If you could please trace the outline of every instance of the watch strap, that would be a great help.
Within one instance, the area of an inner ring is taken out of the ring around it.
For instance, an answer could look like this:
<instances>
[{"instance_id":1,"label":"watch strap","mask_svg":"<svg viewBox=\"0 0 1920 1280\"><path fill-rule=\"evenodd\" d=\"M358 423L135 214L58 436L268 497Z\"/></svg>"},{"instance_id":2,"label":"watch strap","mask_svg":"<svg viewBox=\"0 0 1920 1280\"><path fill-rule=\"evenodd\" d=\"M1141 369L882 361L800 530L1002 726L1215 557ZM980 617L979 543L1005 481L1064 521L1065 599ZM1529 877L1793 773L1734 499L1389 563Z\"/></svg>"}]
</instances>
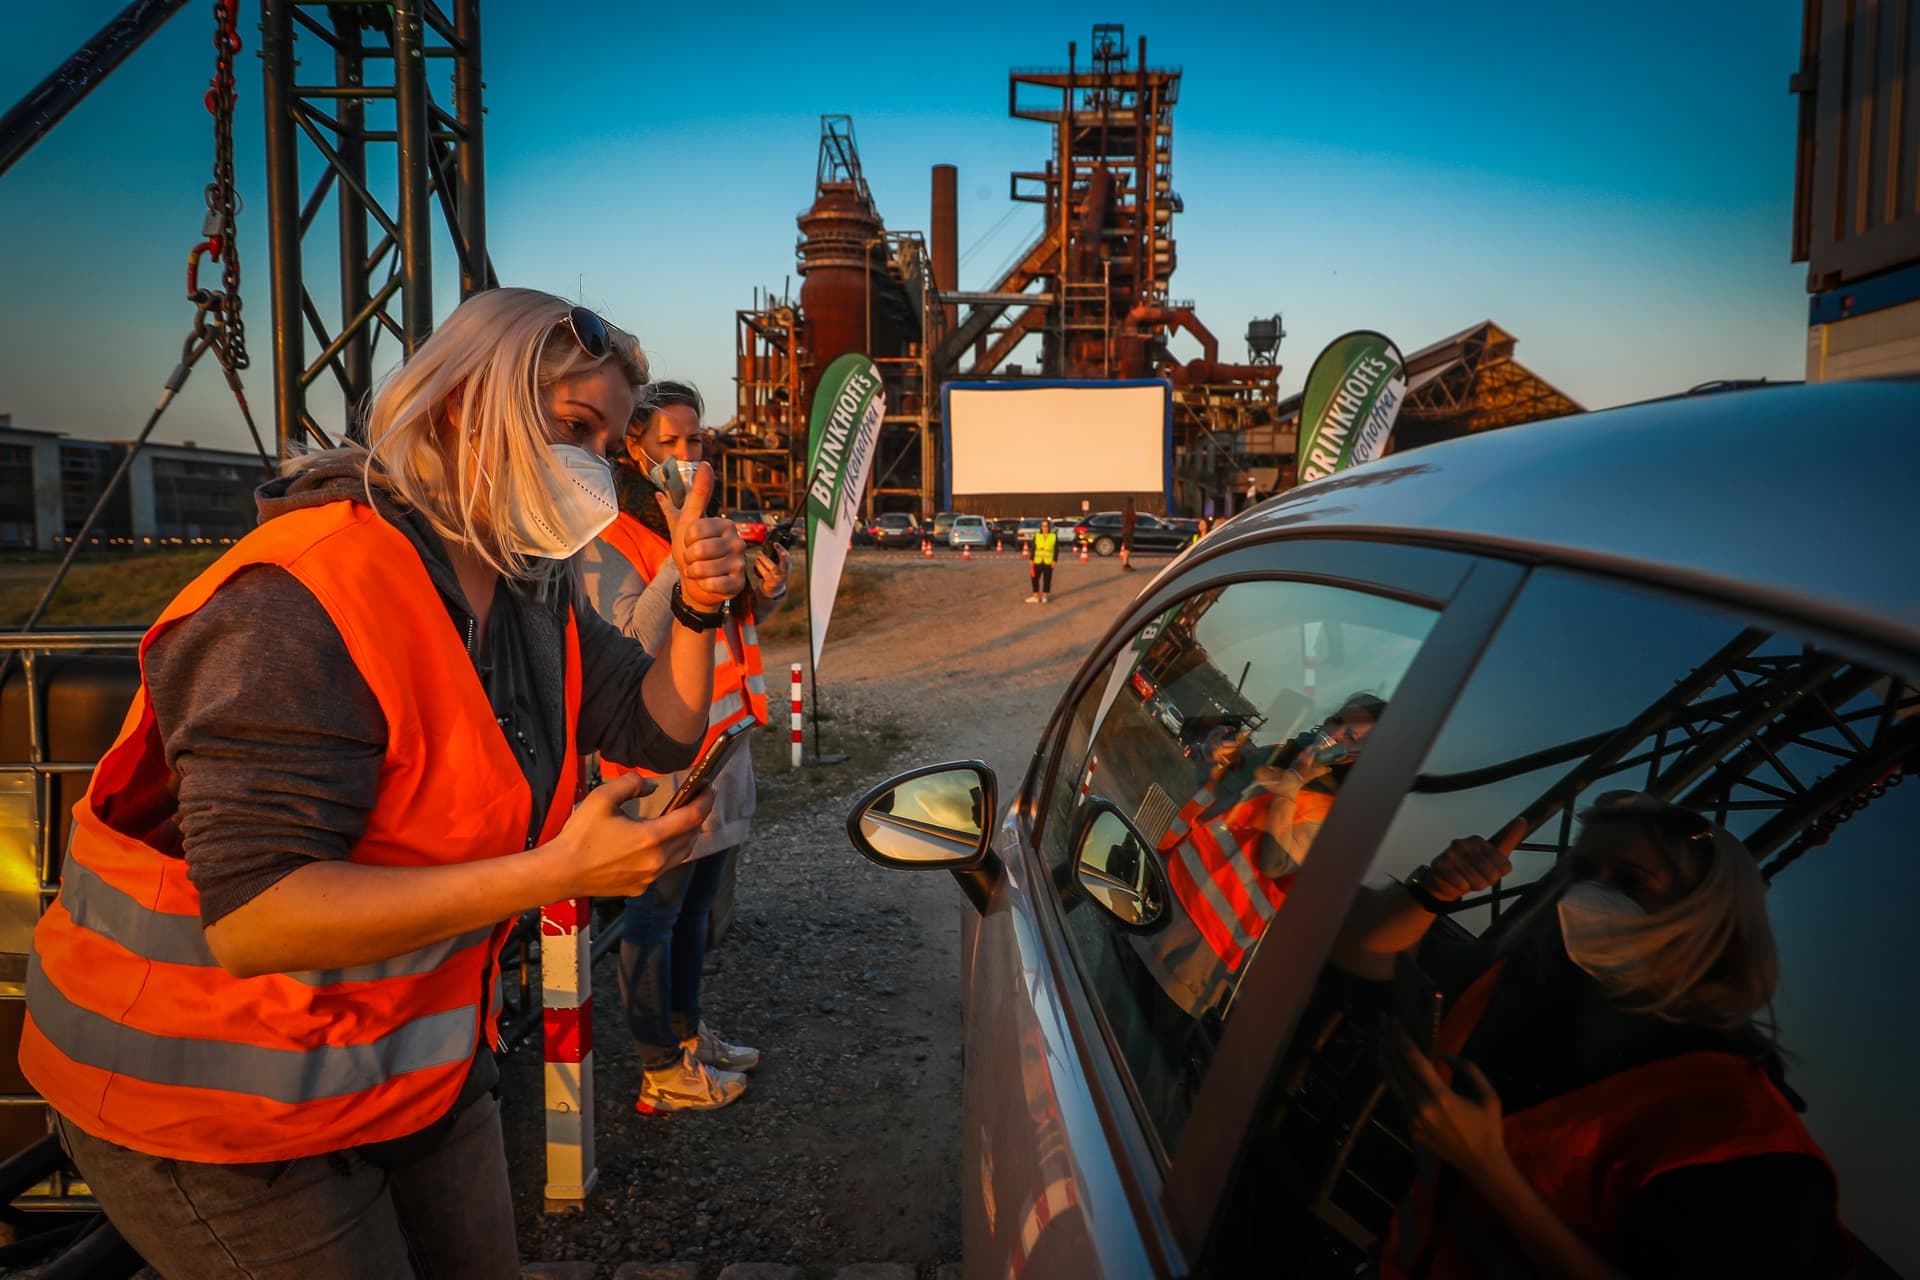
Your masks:
<instances>
[{"instance_id":1,"label":"watch strap","mask_svg":"<svg viewBox=\"0 0 1920 1280\"><path fill-rule=\"evenodd\" d=\"M1457 904L1453 902L1444 901L1434 896L1428 887L1433 874L1431 864L1421 864L1402 883L1402 887L1419 906L1430 913L1437 915L1449 914Z\"/></svg>"},{"instance_id":2,"label":"watch strap","mask_svg":"<svg viewBox=\"0 0 1920 1280\"><path fill-rule=\"evenodd\" d=\"M723 626L728 616L728 602L724 602L718 610L707 612L695 609L685 601L680 585L677 581L673 586L670 595L670 608L673 615L681 624L697 632L711 631Z\"/></svg>"}]
</instances>

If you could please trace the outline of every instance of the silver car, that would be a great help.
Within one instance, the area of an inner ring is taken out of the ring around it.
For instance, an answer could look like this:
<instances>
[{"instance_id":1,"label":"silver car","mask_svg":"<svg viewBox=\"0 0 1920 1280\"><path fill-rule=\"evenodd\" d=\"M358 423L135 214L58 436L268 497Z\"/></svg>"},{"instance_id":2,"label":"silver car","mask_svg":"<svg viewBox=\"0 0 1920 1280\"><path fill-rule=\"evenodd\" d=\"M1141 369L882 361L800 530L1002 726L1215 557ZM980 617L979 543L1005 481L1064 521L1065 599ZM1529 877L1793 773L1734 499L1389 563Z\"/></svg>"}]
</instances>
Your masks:
<instances>
[{"instance_id":1,"label":"silver car","mask_svg":"<svg viewBox=\"0 0 1920 1280\"><path fill-rule=\"evenodd\" d=\"M971 1278L1417 1274L1400 1231L1420 1216L1487 1211L1489 1249L1531 1240L1456 1178L1451 1200L1417 1198L1419 1171L1446 1178L1381 1069L1404 1044L1432 1051L1466 1013L1447 971L1519 939L1575 874L1581 824L1629 791L1674 802L1742 841L1761 871L1781 980L1770 1010L1785 1055L1776 1129L1802 1131L1818 1150L1793 1154L1807 1223L1829 1224L1864 1275L1920 1275L1920 1228L1910 1156L1920 1145L1910 1077L1920 1017L1911 926L1920 893L1920 787L1895 786L1920 766L1920 572L1911 511L1920 461L1920 383L1858 383L1756 390L1625 408L1410 450L1281 496L1233 521L1155 577L1085 660L1000 813L1001 781L977 761L930 765L881 784L848 817L854 845L887 866L952 872L965 895L964 1273ZM1698 1171L1567 1149L1549 1158L1605 1173L1610 1218L1573 1237L1628 1273L1743 1274L1742 1256L1785 1231L1779 1206L1717 1217ZM1505 878L1452 899L1385 984L1329 963L1365 903L1426 893L1451 841L1496 834L1514 846ZM1506 1042L1550 1060L1567 1048L1554 1018L1508 1025ZM1512 1098L1491 1116L1507 1146L1557 1102ZM1288 770L1322 779L1314 806L1275 787ZM1771 1174L1722 1143L1706 1171ZM1523 1174L1550 1206L1603 1192L1556 1186ZM1204 750L1184 750L1154 700L1170 702ZM1814 1243L1766 1272L1817 1271ZM1706 1102L1666 1117L1674 1133L1702 1124ZM1602 1110L1596 1142L1628 1121ZM1203 830L1219 856L1195 862ZM1522 1250L1522 1270L1555 1271Z\"/></svg>"},{"instance_id":2,"label":"silver car","mask_svg":"<svg viewBox=\"0 0 1920 1280\"><path fill-rule=\"evenodd\" d=\"M984 549L992 545L992 532L985 518L975 515L957 515L947 531L947 544L956 549L964 547Z\"/></svg>"}]
</instances>

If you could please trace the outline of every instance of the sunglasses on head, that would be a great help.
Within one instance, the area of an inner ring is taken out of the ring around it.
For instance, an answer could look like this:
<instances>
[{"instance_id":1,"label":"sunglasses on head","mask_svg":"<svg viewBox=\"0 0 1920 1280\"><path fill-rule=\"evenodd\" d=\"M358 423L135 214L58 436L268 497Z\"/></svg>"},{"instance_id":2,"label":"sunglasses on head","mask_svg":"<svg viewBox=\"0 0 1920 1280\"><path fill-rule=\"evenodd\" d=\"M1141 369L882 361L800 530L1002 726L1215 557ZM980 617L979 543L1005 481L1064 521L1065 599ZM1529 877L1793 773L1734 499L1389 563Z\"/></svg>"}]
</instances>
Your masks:
<instances>
[{"instance_id":1,"label":"sunglasses on head","mask_svg":"<svg viewBox=\"0 0 1920 1280\"><path fill-rule=\"evenodd\" d=\"M564 321L560 322L569 328L576 343L585 354L594 360L604 359L611 352L611 341L606 322L594 312L582 306L572 306Z\"/></svg>"},{"instance_id":2,"label":"sunglasses on head","mask_svg":"<svg viewBox=\"0 0 1920 1280\"><path fill-rule=\"evenodd\" d=\"M1632 802L1642 794L1628 789L1604 793L1596 798L1591 814L1598 817L1631 817L1645 822L1661 834L1676 840L1712 846L1713 838L1712 822L1704 815L1694 811L1680 808L1650 810L1633 807Z\"/></svg>"}]
</instances>

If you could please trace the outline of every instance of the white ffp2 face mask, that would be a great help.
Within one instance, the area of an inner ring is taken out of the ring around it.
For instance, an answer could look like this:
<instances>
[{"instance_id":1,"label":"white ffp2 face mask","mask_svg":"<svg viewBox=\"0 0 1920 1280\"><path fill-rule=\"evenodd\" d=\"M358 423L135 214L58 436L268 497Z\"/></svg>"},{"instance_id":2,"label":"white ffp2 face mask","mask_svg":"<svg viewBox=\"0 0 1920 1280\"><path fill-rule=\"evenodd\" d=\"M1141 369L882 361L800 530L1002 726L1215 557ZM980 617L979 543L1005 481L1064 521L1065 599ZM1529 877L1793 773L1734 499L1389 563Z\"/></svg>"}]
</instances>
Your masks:
<instances>
[{"instance_id":1,"label":"white ffp2 face mask","mask_svg":"<svg viewBox=\"0 0 1920 1280\"><path fill-rule=\"evenodd\" d=\"M578 445L550 444L538 474L557 523L552 526L526 506L514 512L510 523L502 532L513 550L525 556L564 560L579 551L612 523L619 513L617 492L612 472L604 460Z\"/></svg>"},{"instance_id":2,"label":"white ffp2 face mask","mask_svg":"<svg viewBox=\"0 0 1920 1280\"><path fill-rule=\"evenodd\" d=\"M1646 909L1619 888L1586 879L1569 885L1557 904L1565 949L1574 964L1595 978L1604 979L1629 972L1641 958L1632 942L1649 917Z\"/></svg>"},{"instance_id":3,"label":"white ffp2 face mask","mask_svg":"<svg viewBox=\"0 0 1920 1280\"><path fill-rule=\"evenodd\" d=\"M654 462L643 448L642 454L647 457L651 465L646 473L649 480L677 506L685 502L687 493L702 463L698 461L688 461L670 458Z\"/></svg>"}]
</instances>

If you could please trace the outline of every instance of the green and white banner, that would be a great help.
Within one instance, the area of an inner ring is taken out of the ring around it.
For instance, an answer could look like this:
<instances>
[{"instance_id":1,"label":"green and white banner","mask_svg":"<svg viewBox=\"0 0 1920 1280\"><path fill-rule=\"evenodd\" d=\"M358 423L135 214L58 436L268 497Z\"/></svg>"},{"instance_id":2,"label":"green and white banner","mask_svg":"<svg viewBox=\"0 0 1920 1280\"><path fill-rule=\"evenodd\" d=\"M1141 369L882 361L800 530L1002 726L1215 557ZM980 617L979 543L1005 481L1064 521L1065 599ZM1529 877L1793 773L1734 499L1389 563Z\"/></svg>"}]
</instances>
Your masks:
<instances>
[{"instance_id":1,"label":"green and white banner","mask_svg":"<svg viewBox=\"0 0 1920 1280\"><path fill-rule=\"evenodd\" d=\"M1317 358L1308 375L1303 392L1297 453L1299 482L1304 484L1381 456L1406 395L1405 358L1388 338L1374 331L1354 331L1334 340Z\"/></svg>"},{"instance_id":2,"label":"green and white banner","mask_svg":"<svg viewBox=\"0 0 1920 1280\"><path fill-rule=\"evenodd\" d=\"M873 362L863 354L846 353L829 365L815 390L810 417L807 510L808 589L811 655L817 669L840 579L874 457L886 403L883 381Z\"/></svg>"}]
</instances>

